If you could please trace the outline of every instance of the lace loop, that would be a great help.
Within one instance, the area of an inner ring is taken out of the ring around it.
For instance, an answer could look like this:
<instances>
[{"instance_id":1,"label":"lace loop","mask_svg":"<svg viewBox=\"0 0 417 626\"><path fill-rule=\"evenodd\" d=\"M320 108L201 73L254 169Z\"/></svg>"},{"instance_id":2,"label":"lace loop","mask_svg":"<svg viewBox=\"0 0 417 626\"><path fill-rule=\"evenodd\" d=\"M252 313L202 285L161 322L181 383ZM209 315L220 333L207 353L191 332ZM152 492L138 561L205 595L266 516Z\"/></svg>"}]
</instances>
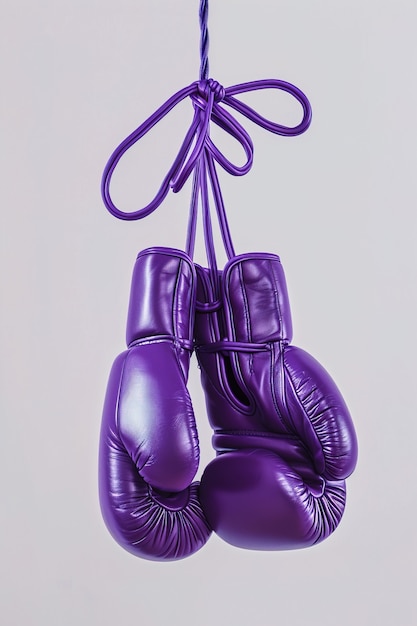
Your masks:
<instances>
[{"instance_id":1,"label":"lace loop","mask_svg":"<svg viewBox=\"0 0 417 626\"><path fill-rule=\"evenodd\" d=\"M273 133L284 136L296 136L306 131L311 122L311 109L308 99L301 90L287 82L273 79L248 82L225 88L213 79L196 81L177 92L125 139L120 144L111 155L103 172L101 188L104 204L111 214L120 219L127 220L137 220L146 217L158 208L168 193L170 188L175 192L180 191L191 174L203 152L207 152L227 172L236 176L244 175L252 168L253 158L253 144L248 133L234 117L223 106L228 106L258 125ZM145 135L177 105L187 97L191 98L194 108L194 117L178 153L153 200L143 208L132 212L121 211L114 203L110 193L110 185L113 173L122 156L138 141ZM302 105L303 115L301 122L293 127L281 125L265 118L234 96L238 94L268 88L283 90L293 96ZM246 156L246 162L241 166L232 163L215 145L210 137L210 125L211 121L235 139L242 147Z\"/></svg>"}]
</instances>

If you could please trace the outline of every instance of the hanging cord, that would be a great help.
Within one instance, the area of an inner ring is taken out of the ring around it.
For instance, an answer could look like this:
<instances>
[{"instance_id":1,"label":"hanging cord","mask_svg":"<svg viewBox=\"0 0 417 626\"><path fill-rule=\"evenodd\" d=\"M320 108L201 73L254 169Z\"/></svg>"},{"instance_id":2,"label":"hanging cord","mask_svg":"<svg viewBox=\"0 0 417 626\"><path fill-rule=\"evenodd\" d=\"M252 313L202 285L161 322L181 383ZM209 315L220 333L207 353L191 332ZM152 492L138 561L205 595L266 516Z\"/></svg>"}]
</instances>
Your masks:
<instances>
[{"instance_id":1,"label":"hanging cord","mask_svg":"<svg viewBox=\"0 0 417 626\"><path fill-rule=\"evenodd\" d=\"M271 132L283 136L296 136L306 132L311 122L311 109L308 99L302 91L290 83L275 79L246 82L225 88L215 80L208 78L209 65L208 56L209 41L208 26L208 0L200 0L200 79L177 92L125 139L112 153L103 172L101 188L104 204L111 214L122 220L137 220L146 217L158 208L171 189L175 194L181 190L192 174L193 179L186 249L191 259L194 253L198 208L201 203L205 245L211 280L216 295L219 281L211 221L208 182L216 211L223 243L229 259L235 255L216 168L216 163L233 176L243 176L251 169L253 162L253 144L249 134L225 106L236 111L254 123ZM194 116L177 155L154 198L144 208L131 212L124 212L115 205L110 195L110 186L113 173L123 155L173 109L178 103L190 97L194 111ZM235 96L239 94L264 89L276 89L291 94L301 105L303 114L301 122L297 126L290 127L268 120ZM227 133L242 146L246 159L243 165L235 165L219 150L210 137L211 122ZM214 303L207 306L218 306Z\"/></svg>"},{"instance_id":2,"label":"hanging cord","mask_svg":"<svg viewBox=\"0 0 417 626\"><path fill-rule=\"evenodd\" d=\"M201 39L200 52L201 63L200 68L200 80L207 80L209 75L209 67L208 54L209 44L208 21L208 0L201 0L200 3L200 12L199 10Z\"/></svg>"}]
</instances>

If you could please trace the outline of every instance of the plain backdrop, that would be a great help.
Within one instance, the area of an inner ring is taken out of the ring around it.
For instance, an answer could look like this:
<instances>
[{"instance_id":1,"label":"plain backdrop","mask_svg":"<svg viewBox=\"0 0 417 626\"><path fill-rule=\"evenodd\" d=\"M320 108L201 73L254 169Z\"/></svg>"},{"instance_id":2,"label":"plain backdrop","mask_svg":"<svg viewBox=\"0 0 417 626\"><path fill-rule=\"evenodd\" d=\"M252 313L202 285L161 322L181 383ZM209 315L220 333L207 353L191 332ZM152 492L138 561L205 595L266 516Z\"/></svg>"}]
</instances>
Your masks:
<instances>
[{"instance_id":1,"label":"plain backdrop","mask_svg":"<svg viewBox=\"0 0 417 626\"><path fill-rule=\"evenodd\" d=\"M151 624L326 626L411 625L416 623L416 461L416 223L416 4L413 0L239 0L213 0L210 4L210 75L226 86L249 80L274 77L293 82L307 93L313 108L313 123L307 134L294 139L277 137L244 121L255 143L255 165L245 178L220 177L237 252L264 251L280 254L287 275L295 331L294 344L308 350L328 368L346 398L357 429L360 449L358 468L348 482L348 504L340 528L325 543L304 551L268 553L237 550L215 537L194 557L170 564L142 561L123 551L110 537L101 519L97 493L97 454L102 405L110 364L123 347L131 273L137 251L152 245L184 246L190 187L174 197L172 193L155 214L140 222L119 222L103 208L99 188L102 169L115 146L173 93L199 77L198 0L122 0L0 0L1 186L1 548L0 621L8 626ZM187 101L126 156L114 178L114 198L126 211L142 207L152 198L191 120L192 106ZM295 122L300 112L288 97L263 91L246 100L274 121ZM190 386L200 431L203 467L213 456L198 371L193 358ZM230 156L241 162L242 152L218 133L216 138ZM204 262L204 250L199 238L196 260Z\"/></svg>"}]
</instances>

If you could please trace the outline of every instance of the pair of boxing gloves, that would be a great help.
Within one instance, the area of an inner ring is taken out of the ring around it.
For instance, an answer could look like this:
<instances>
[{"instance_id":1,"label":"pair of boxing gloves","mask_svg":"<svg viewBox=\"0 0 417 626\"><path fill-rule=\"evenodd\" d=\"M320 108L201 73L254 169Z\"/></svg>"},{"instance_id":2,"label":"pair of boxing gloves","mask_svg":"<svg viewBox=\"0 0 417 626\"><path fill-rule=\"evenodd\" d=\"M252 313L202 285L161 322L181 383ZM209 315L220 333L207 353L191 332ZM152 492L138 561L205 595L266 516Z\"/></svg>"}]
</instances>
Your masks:
<instances>
[{"instance_id":1,"label":"pair of boxing gloves","mask_svg":"<svg viewBox=\"0 0 417 626\"><path fill-rule=\"evenodd\" d=\"M137 556L153 560L171 560L185 558L203 547L213 530L228 543L246 549L279 550L308 547L325 539L337 526L343 514L346 497L345 480L354 469L357 456L357 443L350 414L336 385L320 364L306 352L291 345L292 327L286 283L280 260L276 255L255 253L234 257L216 277L221 295L216 294L211 271L195 265L184 252L169 248L150 248L138 254L133 274L127 326L127 350L117 357L110 373L101 426L99 461L99 490L102 513L108 529L119 544ZM203 471L201 483L193 482L199 465L199 443L192 403L186 386L192 350L196 349L216 456Z\"/></svg>"}]
</instances>

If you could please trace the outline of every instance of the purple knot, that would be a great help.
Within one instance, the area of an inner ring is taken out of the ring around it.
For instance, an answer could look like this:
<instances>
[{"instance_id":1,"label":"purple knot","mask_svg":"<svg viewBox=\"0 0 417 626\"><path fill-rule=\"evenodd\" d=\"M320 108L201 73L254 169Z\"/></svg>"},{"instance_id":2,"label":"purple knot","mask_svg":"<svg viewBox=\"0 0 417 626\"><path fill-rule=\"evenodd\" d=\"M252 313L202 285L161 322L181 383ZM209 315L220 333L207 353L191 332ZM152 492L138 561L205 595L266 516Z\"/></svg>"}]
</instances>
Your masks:
<instances>
[{"instance_id":1,"label":"purple knot","mask_svg":"<svg viewBox=\"0 0 417 626\"><path fill-rule=\"evenodd\" d=\"M201 80L198 84L198 90L199 94L207 100L211 91L214 95L215 102L219 102L223 100L226 94L225 89L219 82L211 78L207 80Z\"/></svg>"}]
</instances>

